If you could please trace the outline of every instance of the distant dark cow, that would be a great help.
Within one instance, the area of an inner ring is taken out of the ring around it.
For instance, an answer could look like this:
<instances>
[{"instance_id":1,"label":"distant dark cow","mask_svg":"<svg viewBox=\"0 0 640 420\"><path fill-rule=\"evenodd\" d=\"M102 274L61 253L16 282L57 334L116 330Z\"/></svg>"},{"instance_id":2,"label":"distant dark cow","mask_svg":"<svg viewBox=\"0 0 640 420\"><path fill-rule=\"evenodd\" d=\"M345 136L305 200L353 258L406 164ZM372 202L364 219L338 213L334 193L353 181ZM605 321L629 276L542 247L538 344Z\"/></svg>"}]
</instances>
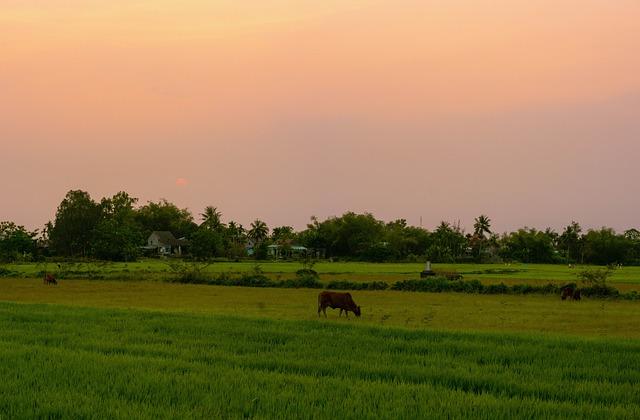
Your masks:
<instances>
[{"instance_id":1,"label":"distant dark cow","mask_svg":"<svg viewBox=\"0 0 640 420\"><path fill-rule=\"evenodd\" d=\"M568 299L571 300L581 300L581 293L579 289L568 286L563 288L562 289L561 299L564 300Z\"/></svg>"},{"instance_id":2,"label":"distant dark cow","mask_svg":"<svg viewBox=\"0 0 640 420\"><path fill-rule=\"evenodd\" d=\"M561 298L561 300L571 299L573 298L574 290L574 289L570 287L566 287L562 289Z\"/></svg>"},{"instance_id":3,"label":"distant dark cow","mask_svg":"<svg viewBox=\"0 0 640 420\"><path fill-rule=\"evenodd\" d=\"M333 309L339 308L340 310L339 316L341 316L343 310L348 318L348 311L353 312L358 318L361 314L360 306L355 304L350 293L322 291L318 297L318 317L322 311L326 318L326 308L329 307Z\"/></svg>"},{"instance_id":4,"label":"distant dark cow","mask_svg":"<svg viewBox=\"0 0 640 420\"><path fill-rule=\"evenodd\" d=\"M54 284L52 285L57 285L57 281L53 275L49 274L45 274L44 279L44 284L47 285Z\"/></svg>"}]
</instances>

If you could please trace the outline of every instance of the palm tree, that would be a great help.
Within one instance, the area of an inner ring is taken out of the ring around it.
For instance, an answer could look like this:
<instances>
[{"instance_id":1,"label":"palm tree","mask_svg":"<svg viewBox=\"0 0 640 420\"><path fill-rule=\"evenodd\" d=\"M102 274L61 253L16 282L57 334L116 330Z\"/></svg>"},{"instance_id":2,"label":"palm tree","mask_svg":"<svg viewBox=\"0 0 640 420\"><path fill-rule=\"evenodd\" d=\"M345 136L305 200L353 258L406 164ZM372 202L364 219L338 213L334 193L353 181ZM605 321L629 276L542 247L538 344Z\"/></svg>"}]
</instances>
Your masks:
<instances>
[{"instance_id":1,"label":"palm tree","mask_svg":"<svg viewBox=\"0 0 640 420\"><path fill-rule=\"evenodd\" d=\"M255 244L258 244L265 240L268 236L269 230L265 222L257 219L251 224L251 228L248 232L248 237L253 240Z\"/></svg>"},{"instance_id":2,"label":"palm tree","mask_svg":"<svg viewBox=\"0 0 640 420\"><path fill-rule=\"evenodd\" d=\"M474 235L483 238L485 233L491 235L491 220L485 215L481 215L475 219L474 228Z\"/></svg>"},{"instance_id":3,"label":"palm tree","mask_svg":"<svg viewBox=\"0 0 640 420\"><path fill-rule=\"evenodd\" d=\"M211 206L207 206L204 210L204 212L200 215L203 221L201 225L202 226L211 230L215 230L219 229L223 225L221 221L222 214L218 211L216 207Z\"/></svg>"},{"instance_id":4,"label":"palm tree","mask_svg":"<svg viewBox=\"0 0 640 420\"><path fill-rule=\"evenodd\" d=\"M228 236L235 245L241 242L245 234L245 230L243 226L233 221L228 223L227 232Z\"/></svg>"}]
</instances>

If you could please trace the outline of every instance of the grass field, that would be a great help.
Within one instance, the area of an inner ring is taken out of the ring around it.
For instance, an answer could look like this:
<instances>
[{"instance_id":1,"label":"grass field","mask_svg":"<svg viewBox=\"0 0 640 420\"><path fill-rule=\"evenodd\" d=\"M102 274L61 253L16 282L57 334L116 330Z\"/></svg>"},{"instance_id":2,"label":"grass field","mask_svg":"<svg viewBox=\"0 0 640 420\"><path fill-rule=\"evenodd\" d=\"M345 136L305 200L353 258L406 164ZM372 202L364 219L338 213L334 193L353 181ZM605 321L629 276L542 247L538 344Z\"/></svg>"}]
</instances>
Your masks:
<instances>
[{"instance_id":1,"label":"grass field","mask_svg":"<svg viewBox=\"0 0 640 420\"><path fill-rule=\"evenodd\" d=\"M346 319L331 310L327 319L317 317L316 289L270 289L176 284L152 281L61 280L59 286L46 286L36 279L2 278L0 286L0 419L27 418L330 418L636 418L640 416L640 303L628 301L584 300L580 302L561 302L558 297L413 293L389 291L353 292L355 300L363 307L363 317Z\"/></svg>"},{"instance_id":2,"label":"grass field","mask_svg":"<svg viewBox=\"0 0 640 420\"><path fill-rule=\"evenodd\" d=\"M526 335L424 331L311 321L287 321L211 315L0 303L0 378L0 418L177 418L456 418L585 418L637 418L640 414L640 341L549 337Z\"/></svg>"},{"instance_id":3,"label":"grass field","mask_svg":"<svg viewBox=\"0 0 640 420\"><path fill-rule=\"evenodd\" d=\"M564 283L577 280L576 274L585 267L568 268L564 265L532 264L512 264L508 266L501 264L434 264L434 269L449 272L456 271L462 274L466 280L477 279L485 283L498 283L503 282L510 285L520 283L534 284L547 283ZM424 265L415 263L378 263L338 262L319 262L314 267L323 281L338 280L361 281L384 281L391 283L396 281L417 278ZM172 276L171 269L167 263L156 259L151 259L132 263L85 263L64 265L64 269L72 270L75 276L84 277L97 277L107 279L138 280L161 280ZM640 267L624 267L614 271L609 283L624 292L632 290L640 291ZM296 262L261 262L259 265L262 271L271 278L290 278L303 266ZM206 266L205 271L213 275L224 273L245 273L254 270L256 262L217 262ZM37 277L39 272L45 269L52 271L58 270L55 264L40 264L11 264L3 267L27 277ZM495 270L508 270L512 272L499 274Z\"/></svg>"},{"instance_id":4,"label":"grass field","mask_svg":"<svg viewBox=\"0 0 640 420\"><path fill-rule=\"evenodd\" d=\"M422 293L387 291L358 291L352 293L357 303L362 306L363 316L356 320L338 319L337 311L329 312L330 322L349 322L367 325L400 326L414 328L496 331L556 333L579 335L640 338L640 302L619 300L584 299L580 302L562 301L556 296L518 295L487 295L444 293ZM109 308L134 308L152 310L194 312L223 315L263 317L281 320L302 320L317 321L317 290L303 289L276 289L187 285L145 281L137 282L70 280L61 280L59 286L44 286L41 281L33 279L0 279L0 300L29 303L44 303Z\"/></svg>"}]
</instances>

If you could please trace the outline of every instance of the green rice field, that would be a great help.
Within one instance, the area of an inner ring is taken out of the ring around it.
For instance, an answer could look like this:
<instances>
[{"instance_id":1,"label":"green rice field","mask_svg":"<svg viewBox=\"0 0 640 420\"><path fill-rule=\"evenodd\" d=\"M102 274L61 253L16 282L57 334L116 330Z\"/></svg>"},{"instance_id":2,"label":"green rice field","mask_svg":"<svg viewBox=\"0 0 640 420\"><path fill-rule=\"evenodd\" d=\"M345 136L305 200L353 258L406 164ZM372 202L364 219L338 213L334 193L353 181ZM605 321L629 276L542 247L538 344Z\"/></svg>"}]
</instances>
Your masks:
<instances>
[{"instance_id":1,"label":"green rice field","mask_svg":"<svg viewBox=\"0 0 640 420\"><path fill-rule=\"evenodd\" d=\"M640 414L640 345L639 341L470 332L449 332L376 327L335 322L291 321L212 315L87 308L52 305L0 303L0 378L0 417L5 418L359 418L637 418Z\"/></svg>"},{"instance_id":2,"label":"green rice field","mask_svg":"<svg viewBox=\"0 0 640 420\"><path fill-rule=\"evenodd\" d=\"M362 318L340 318L335 310L326 318L317 316L317 289L270 289L177 284L153 281L60 280L58 286L46 286L38 279L0 277L0 419L31 418L368 418L640 418L640 302L584 299L579 302L563 302L557 296L439 294L390 291L361 291L352 293L363 312Z\"/></svg>"}]
</instances>

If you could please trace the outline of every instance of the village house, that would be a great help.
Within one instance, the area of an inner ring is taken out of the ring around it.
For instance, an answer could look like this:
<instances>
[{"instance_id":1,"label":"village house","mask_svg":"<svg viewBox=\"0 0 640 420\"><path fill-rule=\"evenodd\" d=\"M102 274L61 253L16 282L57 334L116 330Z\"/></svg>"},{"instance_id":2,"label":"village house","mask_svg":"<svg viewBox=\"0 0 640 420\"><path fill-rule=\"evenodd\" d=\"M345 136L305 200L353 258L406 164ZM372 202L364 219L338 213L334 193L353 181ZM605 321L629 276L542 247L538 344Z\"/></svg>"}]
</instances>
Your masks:
<instances>
[{"instance_id":1,"label":"village house","mask_svg":"<svg viewBox=\"0 0 640 420\"><path fill-rule=\"evenodd\" d=\"M174 235L169 231L153 231L147 239L147 245L143 249L150 251L154 251L160 255L169 255L174 254L181 255L186 241L183 239L176 239Z\"/></svg>"}]
</instances>

